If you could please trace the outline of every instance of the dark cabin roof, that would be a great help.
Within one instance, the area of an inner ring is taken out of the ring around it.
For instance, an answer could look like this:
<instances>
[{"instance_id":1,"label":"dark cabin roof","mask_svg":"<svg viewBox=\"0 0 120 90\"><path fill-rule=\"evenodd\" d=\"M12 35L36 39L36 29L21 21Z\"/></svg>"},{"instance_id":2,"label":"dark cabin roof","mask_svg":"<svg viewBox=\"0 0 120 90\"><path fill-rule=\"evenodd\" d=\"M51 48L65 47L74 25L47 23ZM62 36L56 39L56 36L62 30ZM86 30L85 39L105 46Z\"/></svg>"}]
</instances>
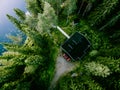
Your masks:
<instances>
[{"instance_id":1,"label":"dark cabin roof","mask_svg":"<svg viewBox=\"0 0 120 90\"><path fill-rule=\"evenodd\" d=\"M63 51L64 52L74 60L77 60L82 58L90 48L90 43L83 35L78 32L75 33L67 40L65 42L61 47Z\"/></svg>"}]
</instances>

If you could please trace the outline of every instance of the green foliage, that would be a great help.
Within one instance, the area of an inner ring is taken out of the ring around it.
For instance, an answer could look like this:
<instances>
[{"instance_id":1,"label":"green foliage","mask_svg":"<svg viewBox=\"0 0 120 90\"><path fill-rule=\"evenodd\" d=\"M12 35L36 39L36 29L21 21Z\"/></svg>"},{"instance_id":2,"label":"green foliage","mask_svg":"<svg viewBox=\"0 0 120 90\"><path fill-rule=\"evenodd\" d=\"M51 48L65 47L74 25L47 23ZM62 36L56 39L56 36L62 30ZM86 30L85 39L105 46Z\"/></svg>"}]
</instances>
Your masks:
<instances>
[{"instance_id":1,"label":"green foliage","mask_svg":"<svg viewBox=\"0 0 120 90\"><path fill-rule=\"evenodd\" d=\"M26 5L27 8L32 15L35 16L39 13L40 13L44 10L41 9L43 9L43 5L42 0L25 0L27 4ZM34 7L34 8L33 9L33 7Z\"/></svg>"},{"instance_id":2,"label":"green foliage","mask_svg":"<svg viewBox=\"0 0 120 90\"><path fill-rule=\"evenodd\" d=\"M16 14L20 17L20 21L12 16L8 15L7 15L8 17L16 26L18 28L22 31L27 35L27 38L24 44L20 46L12 44L4 44L6 49L8 50L0 57L3 66L0 67L1 68L0 70L2 70L0 74L0 85L1 89L11 89L9 90L14 89L20 90L21 89L26 89L28 90L33 88L34 86L34 84L32 83L41 82L38 86L35 85L38 89L42 87L46 89L48 88L50 81L51 80L53 76L54 66L55 59L57 58L58 52L57 48L54 45L52 38L49 38L47 33L43 35L43 33L39 33L36 29L37 28L30 27L33 25L34 27L34 24L38 24L39 21L37 17L36 16L36 19L34 15L38 13L40 14L38 11L31 14L32 16L26 16L24 21L21 21L23 13L18 9L15 9ZM48 15L46 19L47 21L48 19L48 23L56 23L56 21L54 22L53 18L57 19L55 15L54 9L46 2L44 8L44 10L43 14L41 13L44 17L47 15ZM2 61L5 59L9 60L9 62ZM31 18L29 17L34 17L33 19L29 20ZM47 11L48 8L51 11ZM35 75L35 77L33 80L33 76ZM34 22L33 21L33 20L38 20ZM46 30L44 27L43 30ZM49 20L53 20L53 22L51 21ZM11 81L10 83L7 81ZM14 37L10 37L13 38L14 40ZM38 25L41 26L43 25ZM50 28L52 27L51 25ZM46 81L47 78L47 83ZM30 82L28 81L31 80ZM38 3L38 0L37 1ZM54 13L51 13L52 12ZM18 70L19 69L21 70ZM20 75L17 75L18 74Z\"/></svg>"},{"instance_id":3,"label":"green foliage","mask_svg":"<svg viewBox=\"0 0 120 90\"><path fill-rule=\"evenodd\" d=\"M19 35L15 36L11 35L7 35L7 37L11 40L13 44L18 44L19 45L22 41L22 36Z\"/></svg>"},{"instance_id":4,"label":"green foliage","mask_svg":"<svg viewBox=\"0 0 120 90\"><path fill-rule=\"evenodd\" d=\"M104 90L104 88L103 88L97 83L86 76L85 75L81 75L81 76L73 78L72 78L69 76L67 76L61 79L60 80L57 87L56 86L55 90L62 90L60 89L65 90Z\"/></svg>"},{"instance_id":5,"label":"green foliage","mask_svg":"<svg viewBox=\"0 0 120 90\"><path fill-rule=\"evenodd\" d=\"M76 4L77 0L72 1L74 0L67 0L65 1L61 4L62 9L63 7L64 9L63 14L64 12L64 14L69 16L71 14L75 11L77 7L76 8Z\"/></svg>"},{"instance_id":6,"label":"green foliage","mask_svg":"<svg viewBox=\"0 0 120 90\"><path fill-rule=\"evenodd\" d=\"M65 38L57 30L52 28L52 25L58 25L69 34L71 34L77 31L84 35L90 42L91 46L90 53L85 56L81 61L82 62L76 61L78 67L74 70L61 77L57 83L55 90L111 90L109 89L118 90L120 87L120 58L119 35L120 37L119 31L120 29L115 30L113 34L106 36L105 32L100 32L93 27L100 28L96 26L103 26L98 30L108 30L111 26L114 27L119 20L119 12L117 12L109 19L106 17L111 15L111 14L116 8L119 4L118 0L104 0L97 4L96 5L97 0L82 0L87 3L86 7L83 9L85 10L83 14L88 14L87 19L83 17L79 17L81 15L77 15L76 10L78 10L77 5L76 7L78 1L76 0L26 0L26 6L30 14L26 15L24 12L19 9L14 9L18 18L8 15L7 16L14 25L19 29L26 34L27 37L23 45L17 45L17 43L8 44L4 44L4 47L8 50L0 56L0 89L3 90L34 90L32 89L41 90L39 89L47 90L51 82L54 75L55 63L60 51L59 50L60 45L64 42ZM16 41L20 41L15 37L10 35L10 38ZM73 20L77 18L80 18L80 22L78 19L77 24ZM78 76L72 77L73 72ZM118 43L113 44L116 39ZM110 38L107 37L111 37L111 41ZM105 23L105 25L102 24Z\"/></svg>"},{"instance_id":7,"label":"green foliage","mask_svg":"<svg viewBox=\"0 0 120 90\"><path fill-rule=\"evenodd\" d=\"M20 53L19 52L9 51L8 52L5 52L2 54L4 56L4 58L8 59L13 58L14 56L20 56ZM2 58L3 58L3 57Z\"/></svg>"},{"instance_id":8,"label":"green foliage","mask_svg":"<svg viewBox=\"0 0 120 90\"><path fill-rule=\"evenodd\" d=\"M63 0L44 0L49 3L50 3L50 4L54 9L56 14L59 15L61 10L61 4L65 1Z\"/></svg>"},{"instance_id":9,"label":"green foliage","mask_svg":"<svg viewBox=\"0 0 120 90\"><path fill-rule=\"evenodd\" d=\"M19 20L25 20L25 12L17 8L14 9L14 10L16 14L19 18Z\"/></svg>"},{"instance_id":10,"label":"green foliage","mask_svg":"<svg viewBox=\"0 0 120 90\"><path fill-rule=\"evenodd\" d=\"M37 18L30 15L26 15L25 23L27 23L27 24L30 28L35 29L38 21Z\"/></svg>"},{"instance_id":11,"label":"green foliage","mask_svg":"<svg viewBox=\"0 0 120 90\"><path fill-rule=\"evenodd\" d=\"M98 51L96 50L92 50L89 55L92 57L95 57L98 53Z\"/></svg>"},{"instance_id":12,"label":"green foliage","mask_svg":"<svg viewBox=\"0 0 120 90\"><path fill-rule=\"evenodd\" d=\"M77 30L75 31L78 31L82 34L88 38L88 40L90 40L92 47L92 48L96 50L101 48L109 48L110 44L109 46L109 41L106 37L102 37L105 35L101 32L99 34L99 32L94 30L83 20L81 20L79 24L80 25L77 25L75 29ZM106 46L107 46L108 47L106 47Z\"/></svg>"},{"instance_id":13,"label":"green foliage","mask_svg":"<svg viewBox=\"0 0 120 90\"><path fill-rule=\"evenodd\" d=\"M110 69L108 67L101 64L100 64L93 62L91 62L86 64L85 63L85 67L87 71L88 71L95 76L99 76L106 77L109 75L110 75Z\"/></svg>"},{"instance_id":14,"label":"green foliage","mask_svg":"<svg viewBox=\"0 0 120 90\"><path fill-rule=\"evenodd\" d=\"M41 64L40 60L42 60L42 58L40 56L36 55L35 56L31 56L25 60L25 63L28 65L32 65Z\"/></svg>"},{"instance_id":15,"label":"green foliage","mask_svg":"<svg viewBox=\"0 0 120 90\"><path fill-rule=\"evenodd\" d=\"M118 12L118 14L116 16L112 17L113 18L109 21L103 26L98 30L104 30L105 28L109 28L115 25L118 20L120 19L120 12Z\"/></svg>"},{"instance_id":16,"label":"green foliage","mask_svg":"<svg viewBox=\"0 0 120 90\"><path fill-rule=\"evenodd\" d=\"M120 73L120 67L119 69L120 64L120 60L119 59L115 60L113 58L103 57L98 57L96 61L107 66L108 66L108 67L111 71L111 73L117 72L115 73Z\"/></svg>"},{"instance_id":17,"label":"green foliage","mask_svg":"<svg viewBox=\"0 0 120 90\"><path fill-rule=\"evenodd\" d=\"M19 29L21 29L20 22L19 20L12 16L7 14L8 19L13 23L14 23L15 26Z\"/></svg>"},{"instance_id":18,"label":"green foliage","mask_svg":"<svg viewBox=\"0 0 120 90\"><path fill-rule=\"evenodd\" d=\"M118 46L104 50L102 48L100 51L101 56L102 56L106 57L104 56L109 57L116 59L119 58L120 54L119 55L120 47Z\"/></svg>"},{"instance_id":19,"label":"green foliage","mask_svg":"<svg viewBox=\"0 0 120 90\"><path fill-rule=\"evenodd\" d=\"M50 33L50 27L51 29L52 25L56 25L57 19L56 14L55 16L55 11L54 10L49 3L45 2L44 9L44 10L43 14L39 13L38 16L38 23L36 29L37 29L39 33L44 33L42 34L46 33Z\"/></svg>"},{"instance_id":20,"label":"green foliage","mask_svg":"<svg viewBox=\"0 0 120 90\"><path fill-rule=\"evenodd\" d=\"M103 3L101 4L96 8L92 11L88 18L89 22L91 25L91 26L95 26L101 23L102 23L103 19L104 21L106 17L107 19L107 17L112 11L112 10L116 9L115 8L118 4L118 0L113 0L107 1L109 0L103 0Z\"/></svg>"}]
</instances>

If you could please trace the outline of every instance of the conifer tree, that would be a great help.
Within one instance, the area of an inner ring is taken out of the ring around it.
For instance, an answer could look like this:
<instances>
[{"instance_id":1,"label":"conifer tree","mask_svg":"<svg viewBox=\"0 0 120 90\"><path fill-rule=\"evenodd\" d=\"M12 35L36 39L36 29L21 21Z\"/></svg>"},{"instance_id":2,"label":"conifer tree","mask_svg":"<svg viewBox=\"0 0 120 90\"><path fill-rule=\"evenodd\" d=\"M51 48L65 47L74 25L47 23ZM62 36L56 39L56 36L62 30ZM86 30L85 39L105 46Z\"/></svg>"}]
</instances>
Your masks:
<instances>
[{"instance_id":1,"label":"conifer tree","mask_svg":"<svg viewBox=\"0 0 120 90\"><path fill-rule=\"evenodd\" d=\"M97 8L94 9L96 10L93 10L88 18L90 20L91 26L94 26L100 24L104 19L105 21L105 17L106 19L108 15L114 10L115 10L115 8L118 4L119 1L117 0L113 0L109 1L107 0L103 0L103 4L102 2L100 5L99 4Z\"/></svg>"},{"instance_id":2,"label":"conifer tree","mask_svg":"<svg viewBox=\"0 0 120 90\"><path fill-rule=\"evenodd\" d=\"M15 9L16 14L21 18L17 19L12 16L8 15L7 15L10 20L15 24L17 28L23 31L27 36L27 38L24 44L21 46L10 44L12 45L6 44L4 44L4 47L9 51L2 53L4 54L0 57L3 66L0 67L1 68L0 79L0 85L1 89L18 89L16 90L23 89L31 89L34 87L36 87L36 89L41 89L39 88L47 89L49 86L50 81L52 78L52 72L49 71L54 70L54 61L57 55L57 49L53 42L52 41L48 36L46 36L48 33L45 34L40 32L35 28L31 27L31 25L32 23L36 24L40 22L39 21L33 22L32 21L32 20L27 21L23 19L23 15L25 19L28 19L28 17L34 17L35 20L37 20L36 13L37 12L30 12L32 13L30 16L25 16L25 13L24 12L19 10L20 9ZM45 2L43 10L44 10L44 13L40 13L44 16L44 15L49 15L46 19L46 23L47 21L46 27L50 28L49 23L51 23L49 17L51 16L51 20L53 19L52 16L54 15L54 11L50 5L48 4L50 3ZM52 10L53 10L53 15L51 12L48 12L47 9ZM38 26L41 27L45 30L42 25L42 24ZM46 4L50 6L47 8ZM37 82L41 83L39 84L39 86ZM40 14L39 11L37 14ZM50 15L49 14L51 13L51 15ZM53 53L54 51L54 55ZM49 62L49 66L48 64ZM49 68L50 66L51 68ZM44 79L45 77L46 79ZM47 79L47 81L45 80ZM38 16L39 18L39 15ZM52 47L53 46L55 47ZM8 60L10 61L7 61ZM52 64L52 67L51 66ZM34 78L35 77L37 78Z\"/></svg>"}]
</instances>

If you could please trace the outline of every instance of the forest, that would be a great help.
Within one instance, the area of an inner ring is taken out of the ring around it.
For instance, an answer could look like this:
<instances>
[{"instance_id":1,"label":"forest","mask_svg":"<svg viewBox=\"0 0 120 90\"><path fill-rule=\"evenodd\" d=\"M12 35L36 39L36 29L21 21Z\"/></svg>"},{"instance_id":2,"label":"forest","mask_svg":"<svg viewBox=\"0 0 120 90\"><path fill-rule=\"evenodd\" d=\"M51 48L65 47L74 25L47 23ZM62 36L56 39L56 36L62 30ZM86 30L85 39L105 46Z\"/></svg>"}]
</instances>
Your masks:
<instances>
[{"instance_id":1,"label":"forest","mask_svg":"<svg viewBox=\"0 0 120 90\"><path fill-rule=\"evenodd\" d=\"M18 8L15 8L14 11L18 17L14 17L8 14L7 15L8 19L22 32L27 36L24 42L20 41L14 37L12 43L2 43L6 51L1 54L0 59L0 90L119 90L120 88L120 6L120 0L25 0L27 9L29 13L27 14L23 11ZM75 61L70 63L77 64L77 66L72 70L62 75L56 83L55 87L49 88L53 79L55 72L56 65L56 61L61 52L60 46L66 39L55 27L54 29L52 25L59 26L69 35L71 35L77 31L84 35L91 43L91 47L88 53L80 60ZM75 77L71 75L76 74Z\"/></svg>"}]
</instances>

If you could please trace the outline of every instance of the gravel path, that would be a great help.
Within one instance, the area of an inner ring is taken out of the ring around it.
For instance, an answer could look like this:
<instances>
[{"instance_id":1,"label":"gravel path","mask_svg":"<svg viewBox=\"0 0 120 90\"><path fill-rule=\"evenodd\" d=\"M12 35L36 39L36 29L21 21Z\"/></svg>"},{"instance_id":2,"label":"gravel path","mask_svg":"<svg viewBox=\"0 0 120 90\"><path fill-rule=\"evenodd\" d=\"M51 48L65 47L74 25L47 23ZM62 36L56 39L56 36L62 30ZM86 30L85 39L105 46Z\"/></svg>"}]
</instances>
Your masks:
<instances>
[{"instance_id":1,"label":"gravel path","mask_svg":"<svg viewBox=\"0 0 120 90\"><path fill-rule=\"evenodd\" d=\"M73 70L76 66L75 64L71 62L67 62L62 56L60 56L57 58L56 65L55 74L53 79L49 88L49 90L53 90L55 88L56 84L60 77L64 75Z\"/></svg>"}]
</instances>

